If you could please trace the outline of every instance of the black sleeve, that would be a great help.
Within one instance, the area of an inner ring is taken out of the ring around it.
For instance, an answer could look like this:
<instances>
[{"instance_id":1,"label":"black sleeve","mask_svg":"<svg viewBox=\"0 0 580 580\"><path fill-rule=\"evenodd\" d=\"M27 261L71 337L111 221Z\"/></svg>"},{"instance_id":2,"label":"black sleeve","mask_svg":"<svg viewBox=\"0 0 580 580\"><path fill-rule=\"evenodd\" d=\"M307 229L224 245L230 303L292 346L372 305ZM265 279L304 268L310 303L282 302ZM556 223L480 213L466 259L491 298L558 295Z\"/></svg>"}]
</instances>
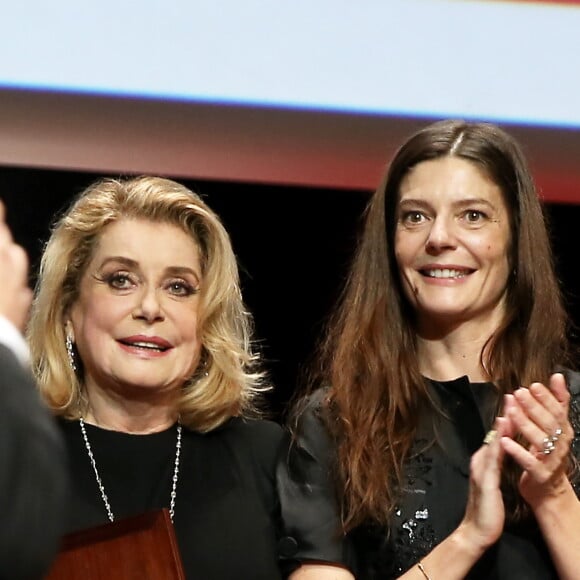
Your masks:
<instances>
[{"instance_id":1,"label":"black sleeve","mask_svg":"<svg viewBox=\"0 0 580 580\"><path fill-rule=\"evenodd\" d=\"M67 482L64 447L53 418L40 399L32 378L22 367L9 349L0 344L0 579L25 580L40 579L47 571L57 551L63 523L63 508Z\"/></svg>"},{"instance_id":2,"label":"black sleeve","mask_svg":"<svg viewBox=\"0 0 580 580\"><path fill-rule=\"evenodd\" d=\"M334 446L320 415L320 407L321 393L315 393L310 399L304 410L299 417L294 435L289 441L287 448L279 463L277 477L283 523L285 536L280 543L281 558L296 565L300 562L321 562L339 565L354 570L354 562L352 546L341 530L340 510L336 492L333 466L335 454Z\"/></svg>"},{"instance_id":3,"label":"black sleeve","mask_svg":"<svg viewBox=\"0 0 580 580\"><path fill-rule=\"evenodd\" d=\"M578 497L580 498L580 373L571 371L565 372L565 374L571 397L570 403L569 414L570 422L574 430L574 436L571 444L571 448L577 464L572 479L572 483Z\"/></svg>"}]
</instances>

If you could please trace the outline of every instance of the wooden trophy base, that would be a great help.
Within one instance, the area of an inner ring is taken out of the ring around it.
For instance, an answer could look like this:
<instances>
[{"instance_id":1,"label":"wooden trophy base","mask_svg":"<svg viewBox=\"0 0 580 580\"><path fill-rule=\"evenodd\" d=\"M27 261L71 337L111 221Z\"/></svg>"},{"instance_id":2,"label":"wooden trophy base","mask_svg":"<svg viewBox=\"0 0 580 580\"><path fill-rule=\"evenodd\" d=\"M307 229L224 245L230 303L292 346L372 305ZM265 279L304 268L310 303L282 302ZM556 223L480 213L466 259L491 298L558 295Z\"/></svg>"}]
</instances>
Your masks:
<instances>
[{"instance_id":1,"label":"wooden trophy base","mask_svg":"<svg viewBox=\"0 0 580 580\"><path fill-rule=\"evenodd\" d=\"M185 580L174 529L170 519L168 510L163 509L142 514L66 535L62 539L60 550L46 579L44 580Z\"/></svg>"}]
</instances>

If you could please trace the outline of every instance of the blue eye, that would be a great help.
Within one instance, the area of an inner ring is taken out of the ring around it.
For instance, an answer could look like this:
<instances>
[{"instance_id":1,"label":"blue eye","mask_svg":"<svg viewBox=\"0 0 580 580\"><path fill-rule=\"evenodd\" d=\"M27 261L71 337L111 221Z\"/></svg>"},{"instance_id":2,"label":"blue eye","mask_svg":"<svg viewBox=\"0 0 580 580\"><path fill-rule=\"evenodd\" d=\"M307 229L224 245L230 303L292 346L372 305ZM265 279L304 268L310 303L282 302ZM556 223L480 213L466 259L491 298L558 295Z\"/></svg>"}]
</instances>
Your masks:
<instances>
[{"instance_id":1,"label":"blue eye","mask_svg":"<svg viewBox=\"0 0 580 580\"><path fill-rule=\"evenodd\" d=\"M172 295L177 296L189 296L197 293L199 290L187 282L180 280L168 282L167 288Z\"/></svg>"},{"instance_id":2,"label":"blue eye","mask_svg":"<svg viewBox=\"0 0 580 580\"><path fill-rule=\"evenodd\" d=\"M127 289L133 286L134 284L129 275L125 273L120 272L116 272L109 275L105 278L106 283L111 287L117 289Z\"/></svg>"}]
</instances>

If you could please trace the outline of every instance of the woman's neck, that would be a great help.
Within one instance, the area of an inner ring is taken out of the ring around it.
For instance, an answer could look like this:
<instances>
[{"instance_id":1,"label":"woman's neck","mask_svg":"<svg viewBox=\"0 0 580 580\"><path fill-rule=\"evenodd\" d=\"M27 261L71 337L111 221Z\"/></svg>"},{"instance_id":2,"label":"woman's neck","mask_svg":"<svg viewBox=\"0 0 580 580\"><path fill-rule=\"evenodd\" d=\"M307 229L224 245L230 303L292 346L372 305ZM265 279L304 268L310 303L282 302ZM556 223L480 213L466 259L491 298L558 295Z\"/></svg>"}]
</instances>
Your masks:
<instances>
[{"instance_id":1,"label":"woman's neck","mask_svg":"<svg viewBox=\"0 0 580 580\"><path fill-rule=\"evenodd\" d=\"M135 434L145 434L163 431L172 425L178 417L175 395L161 395L144 399L130 399L122 397L117 393L113 393L96 388L87 386L86 392L88 402L87 409L83 417L85 422L105 429Z\"/></svg>"},{"instance_id":2,"label":"woman's neck","mask_svg":"<svg viewBox=\"0 0 580 580\"><path fill-rule=\"evenodd\" d=\"M468 376L471 382L482 382L490 380L481 362L483 349L493 332L488 328L487 332L478 325L462 324L444 333L430 332L419 332L417 338L417 350L421 374L435 380L451 380L464 375Z\"/></svg>"}]
</instances>

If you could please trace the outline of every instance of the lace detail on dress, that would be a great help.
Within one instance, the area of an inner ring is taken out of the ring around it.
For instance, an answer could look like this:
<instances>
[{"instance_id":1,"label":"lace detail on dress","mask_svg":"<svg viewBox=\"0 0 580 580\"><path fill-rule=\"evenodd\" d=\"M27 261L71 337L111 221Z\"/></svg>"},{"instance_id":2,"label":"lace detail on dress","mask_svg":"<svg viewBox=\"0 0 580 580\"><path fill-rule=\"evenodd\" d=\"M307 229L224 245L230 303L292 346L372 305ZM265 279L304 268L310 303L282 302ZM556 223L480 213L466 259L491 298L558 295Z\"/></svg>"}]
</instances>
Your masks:
<instances>
[{"instance_id":1,"label":"lace detail on dress","mask_svg":"<svg viewBox=\"0 0 580 580\"><path fill-rule=\"evenodd\" d=\"M396 509L391 527L391 536L389 540L385 540L379 560L380 564L374 572L374 578L395 578L399 576L432 550L438 542L433 526L431 525L429 509L427 502L428 491L433 485L431 474L433 466L433 458L424 452L420 452L411 456L406 467L406 482L400 507ZM416 447L424 446L425 441L417 441Z\"/></svg>"},{"instance_id":2,"label":"lace detail on dress","mask_svg":"<svg viewBox=\"0 0 580 580\"><path fill-rule=\"evenodd\" d=\"M577 495L580 497L580 396L576 396L571 399L569 414L571 424L574 431L574 436L571 445L572 452L577 462L577 467L572 480L572 484Z\"/></svg>"}]
</instances>

